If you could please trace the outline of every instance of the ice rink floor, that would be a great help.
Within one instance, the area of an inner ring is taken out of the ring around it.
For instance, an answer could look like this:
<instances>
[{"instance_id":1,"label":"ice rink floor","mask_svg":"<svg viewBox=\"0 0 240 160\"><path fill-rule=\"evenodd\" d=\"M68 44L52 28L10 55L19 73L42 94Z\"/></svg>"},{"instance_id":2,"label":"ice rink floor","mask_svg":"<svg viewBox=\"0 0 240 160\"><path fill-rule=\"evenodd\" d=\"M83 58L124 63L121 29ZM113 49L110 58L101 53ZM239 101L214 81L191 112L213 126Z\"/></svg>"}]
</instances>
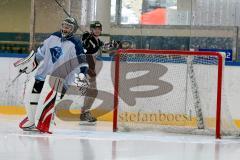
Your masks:
<instances>
[{"instance_id":1,"label":"ice rink floor","mask_svg":"<svg viewBox=\"0 0 240 160\"><path fill-rule=\"evenodd\" d=\"M57 126L55 131L52 135L35 132L24 132L18 128L18 123L24 117L10 116L6 116L0 115L0 160L238 160L240 156L240 138L230 138L218 140L211 136L181 135L173 134L151 133L131 133L127 132L121 133L113 133L111 130L112 124L105 122L98 122L96 126L83 126L79 125L79 122L68 122L57 120Z\"/></svg>"}]
</instances>

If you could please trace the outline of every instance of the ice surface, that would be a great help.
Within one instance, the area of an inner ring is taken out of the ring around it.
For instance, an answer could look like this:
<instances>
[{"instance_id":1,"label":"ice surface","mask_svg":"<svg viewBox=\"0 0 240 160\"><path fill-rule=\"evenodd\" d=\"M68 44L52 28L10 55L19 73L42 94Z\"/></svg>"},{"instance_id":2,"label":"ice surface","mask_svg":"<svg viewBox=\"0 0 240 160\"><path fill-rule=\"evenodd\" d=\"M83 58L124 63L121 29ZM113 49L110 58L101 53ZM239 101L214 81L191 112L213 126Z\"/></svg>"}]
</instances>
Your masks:
<instances>
[{"instance_id":1,"label":"ice surface","mask_svg":"<svg viewBox=\"0 0 240 160\"><path fill-rule=\"evenodd\" d=\"M0 115L0 160L10 160L14 159L23 160L33 160L37 159L46 160L60 160L64 159L79 160L136 160L158 160L162 159L175 160L193 160L197 159L212 160L223 160L228 159L230 160L239 159L240 147L240 139L236 138L232 138L217 140L211 136L204 136L188 135L144 132L144 133L135 132L128 133L130 132L113 133L111 130L112 124L107 122L98 122L96 126L80 126L78 122L69 122L56 120L57 125L53 135L34 132L25 132L18 128L18 123L24 117L12 116L6 116Z\"/></svg>"}]
</instances>

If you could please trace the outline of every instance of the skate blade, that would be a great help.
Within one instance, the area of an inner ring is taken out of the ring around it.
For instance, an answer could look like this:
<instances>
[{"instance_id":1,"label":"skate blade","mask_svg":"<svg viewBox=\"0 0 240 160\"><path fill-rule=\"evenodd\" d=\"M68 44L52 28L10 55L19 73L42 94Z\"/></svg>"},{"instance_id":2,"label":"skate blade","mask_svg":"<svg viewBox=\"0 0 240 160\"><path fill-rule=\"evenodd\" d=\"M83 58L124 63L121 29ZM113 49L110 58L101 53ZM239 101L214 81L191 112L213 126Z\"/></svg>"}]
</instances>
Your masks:
<instances>
[{"instance_id":1,"label":"skate blade","mask_svg":"<svg viewBox=\"0 0 240 160\"><path fill-rule=\"evenodd\" d=\"M23 131L33 131L35 132L40 131L36 128L22 128Z\"/></svg>"},{"instance_id":2,"label":"skate blade","mask_svg":"<svg viewBox=\"0 0 240 160\"><path fill-rule=\"evenodd\" d=\"M85 121L81 121L80 120L79 125L83 125L92 126L96 125L96 122L89 122Z\"/></svg>"}]
</instances>

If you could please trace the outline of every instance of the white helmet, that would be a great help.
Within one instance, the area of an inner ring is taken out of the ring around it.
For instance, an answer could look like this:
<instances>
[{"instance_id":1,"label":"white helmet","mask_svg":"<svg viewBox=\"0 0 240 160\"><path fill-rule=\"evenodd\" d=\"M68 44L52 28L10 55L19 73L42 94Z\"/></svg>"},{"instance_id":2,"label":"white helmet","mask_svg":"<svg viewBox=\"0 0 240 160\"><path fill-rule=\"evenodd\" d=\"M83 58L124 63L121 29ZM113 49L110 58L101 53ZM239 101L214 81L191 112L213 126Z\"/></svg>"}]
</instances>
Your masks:
<instances>
[{"instance_id":1,"label":"white helmet","mask_svg":"<svg viewBox=\"0 0 240 160\"><path fill-rule=\"evenodd\" d=\"M79 27L77 22L75 18L71 17L67 17L67 18L63 20L62 25L64 25L64 24L72 27L72 28L71 32L65 33L64 31L63 33L63 28L61 28L61 32L63 37L65 38L70 37L77 31L78 27Z\"/></svg>"}]
</instances>

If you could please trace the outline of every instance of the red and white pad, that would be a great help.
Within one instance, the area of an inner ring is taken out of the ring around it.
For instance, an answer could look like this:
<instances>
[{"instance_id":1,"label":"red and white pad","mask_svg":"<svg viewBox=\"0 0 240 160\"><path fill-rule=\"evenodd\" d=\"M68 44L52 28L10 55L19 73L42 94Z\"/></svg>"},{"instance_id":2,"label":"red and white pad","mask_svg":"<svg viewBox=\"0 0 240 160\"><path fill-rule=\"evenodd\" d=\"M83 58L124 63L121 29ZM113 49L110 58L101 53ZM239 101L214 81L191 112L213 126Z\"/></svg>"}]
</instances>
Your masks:
<instances>
[{"instance_id":1,"label":"red and white pad","mask_svg":"<svg viewBox=\"0 0 240 160\"><path fill-rule=\"evenodd\" d=\"M36 79L30 79L27 84L26 89L26 95L24 97L24 105L26 110L27 116L27 117L22 120L19 125L20 128L24 130L28 129L29 131L29 128L35 127L34 122L35 124L35 118L36 110L38 102L40 95L40 93L32 93L33 88L35 80Z\"/></svg>"},{"instance_id":2,"label":"red and white pad","mask_svg":"<svg viewBox=\"0 0 240 160\"><path fill-rule=\"evenodd\" d=\"M51 76L47 76L39 99L36 113L35 118L35 123L36 127L39 131L49 133L51 134L52 132L52 128L54 125L54 121L55 103L56 99L60 96L63 85L63 79L56 77Z\"/></svg>"}]
</instances>

